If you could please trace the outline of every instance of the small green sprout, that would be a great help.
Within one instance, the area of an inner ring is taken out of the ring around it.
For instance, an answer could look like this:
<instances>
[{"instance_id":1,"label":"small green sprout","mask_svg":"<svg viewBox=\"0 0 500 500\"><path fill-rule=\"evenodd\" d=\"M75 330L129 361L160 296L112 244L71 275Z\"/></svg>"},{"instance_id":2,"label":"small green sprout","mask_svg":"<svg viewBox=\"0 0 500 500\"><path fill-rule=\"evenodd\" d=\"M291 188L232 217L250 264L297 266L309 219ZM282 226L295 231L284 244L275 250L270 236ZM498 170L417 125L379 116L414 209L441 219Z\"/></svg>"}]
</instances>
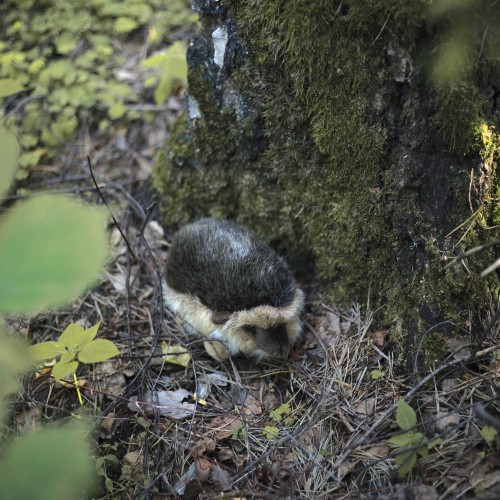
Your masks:
<instances>
[{"instance_id":1,"label":"small green sprout","mask_svg":"<svg viewBox=\"0 0 500 500\"><path fill-rule=\"evenodd\" d=\"M429 450L443 441L439 438L428 440L422 433L412 430L415 426L417 422L416 412L403 400L399 400L397 409L396 422L401 429L408 432L400 434L389 439L389 443L401 450L395 456L395 460L399 477L403 477L409 473L417 461L418 454L423 458L427 458Z\"/></svg>"},{"instance_id":2,"label":"small green sprout","mask_svg":"<svg viewBox=\"0 0 500 500\"><path fill-rule=\"evenodd\" d=\"M103 339L95 339L100 323L100 322L90 328L85 330L76 323L71 323L62 333L57 341L47 341L29 347L32 358L36 361L40 361L60 356L59 360L55 363L52 369L52 374L57 381L71 374L73 374L81 405L82 401L76 378L76 371L80 362L85 363L95 363L104 361L113 357L119 354L119 350L111 341Z\"/></svg>"}]
</instances>

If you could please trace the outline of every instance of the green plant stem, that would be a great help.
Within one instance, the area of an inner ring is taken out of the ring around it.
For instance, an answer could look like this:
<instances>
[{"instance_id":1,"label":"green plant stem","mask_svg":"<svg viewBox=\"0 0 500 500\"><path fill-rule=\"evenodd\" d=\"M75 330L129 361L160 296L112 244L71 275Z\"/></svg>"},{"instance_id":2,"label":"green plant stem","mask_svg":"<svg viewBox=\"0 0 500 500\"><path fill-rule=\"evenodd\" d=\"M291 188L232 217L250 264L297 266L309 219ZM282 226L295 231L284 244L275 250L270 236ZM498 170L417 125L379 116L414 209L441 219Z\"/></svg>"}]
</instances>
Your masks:
<instances>
[{"instance_id":1,"label":"green plant stem","mask_svg":"<svg viewBox=\"0 0 500 500\"><path fill-rule=\"evenodd\" d=\"M74 372L73 373L75 386L80 404L82 406L83 406L83 402L76 375L76 371Z\"/></svg>"}]
</instances>

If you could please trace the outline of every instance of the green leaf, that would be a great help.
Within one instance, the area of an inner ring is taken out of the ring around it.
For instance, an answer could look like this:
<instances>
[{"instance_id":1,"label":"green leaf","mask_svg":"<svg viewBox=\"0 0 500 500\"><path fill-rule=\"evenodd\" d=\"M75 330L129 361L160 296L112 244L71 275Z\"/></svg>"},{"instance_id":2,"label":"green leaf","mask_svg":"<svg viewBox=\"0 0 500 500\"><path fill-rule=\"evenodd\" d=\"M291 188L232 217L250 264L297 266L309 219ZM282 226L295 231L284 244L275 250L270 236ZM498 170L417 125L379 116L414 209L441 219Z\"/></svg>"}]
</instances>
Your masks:
<instances>
[{"instance_id":1,"label":"green leaf","mask_svg":"<svg viewBox=\"0 0 500 500\"><path fill-rule=\"evenodd\" d=\"M166 362L179 365L185 367L189 365L191 358L190 354L186 350L186 348L180 345L169 345L163 342L162 346L162 350L165 355Z\"/></svg>"},{"instance_id":2,"label":"green leaf","mask_svg":"<svg viewBox=\"0 0 500 500\"><path fill-rule=\"evenodd\" d=\"M497 430L494 427L486 425L481 429L480 433L483 438L488 442L486 443L491 443L495 438L497 434Z\"/></svg>"},{"instance_id":3,"label":"green leaf","mask_svg":"<svg viewBox=\"0 0 500 500\"><path fill-rule=\"evenodd\" d=\"M383 377L384 376L384 372L380 370L372 370L371 372L371 376L372 380L377 380Z\"/></svg>"},{"instance_id":4,"label":"green leaf","mask_svg":"<svg viewBox=\"0 0 500 500\"><path fill-rule=\"evenodd\" d=\"M21 154L19 158L19 165L22 167L27 167L37 165L45 152L45 149L39 147L38 149Z\"/></svg>"},{"instance_id":5,"label":"green leaf","mask_svg":"<svg viewBox=\"0 0 500 500\"><path fill-rule=\"evenodd\" d=\"M45 342L39 343L28 347L28 351L33 359L37 361L48 359L58 356L66 352L64 348L54 341L47 341Z\"/></svg>"},{"instance_id":6,"label":"green leaf","mask_svg":"<svg viewBox=\"0 0 500 500\"><path fill-rule=\"evenodd\" d=\"M32 435L16 438L4 452L0 468L1 498L9 499L66 500L72 498L91 498L93 487L93 460L90 455L88 444L84 439L82 429L78 426L68 426L57 428L47 429Z\"/></svg>"},{"instance_id":7,"label":"green leaf","mask_svg":"<svg viewBox=\"0 0 500 500\"><path fill-rule=\"evenodd\" d=\"M29 369L30 365L29 361L30 357L26 348L15 338L5 333L6 329L0 318L0 420L4 420L6 401L5 396L17 391L20 387L19 380L17 375Z\"/></svg>"},{"instance_id":8,"label":"green leaf","mask_svg":"<svg viewBox=\"0 0 500 500\"><path fill-rule=\"evenodd\" d=\"M428 446L427 444L428 449L431 449L436 446L442 443L442 439L440 438L436 438L428 442Z\"/></svg>"},{"instance_id":9,"label":"green leaf","mask_svg":"<svg viewBox=\"0 0 500 500\"><path fill-rule=\"evenodd\" d=\"M274 410L270 411L270 417L273 421L278 422L280 422L283 416L283 415L287 415L291 413L291 408L289 404L290 403L283 403L282 405Z\"/></svg>"},{"instance_id":10,"label":"green leaf","mask_svg":"<svg viewBox=\"0 0 500 500\"><path fill-rule=\"evenodd\" d=\"M155 76L152 76L145 79L143 84L145 88L149 88L153 87L157 84L158 80L159 79Z\"/></svg>"},{"instance_id":11,"label":"green leaf","mask_svg":"<svg viewBox=\"0 0 500 500\"><path fill-rule=\"evenodd\" d=\"M266 439L270 440L274 440L278 437L279 433L279 429L277 427L273 426L264 426L264 431Z\"/></svg>"},{"instance_id":12,"label":"green leaf","mask_svg":"<svg viewBox=\"0 0 500 500\"><path fill-rule=\"evenodd\" d=\"M76 350L70 350L72 351L67 351L62 354L59 359L58 363L63 364L69 363L75 360L76 354Z\"/></svg>"},{"instance_id":13,"label":"green leaf","mask_svg":"<svg viewBox=\"0 0 500 500\"><path fill-rule=\"evenodd\" d=\"M67 32L63 32L61 35L55 38L55 43L58 54L67 54L75 48L77 44L77 40L75 36Z\"/></svg>"},{"instance_id":14,"label":"green leaf","mask_svg":"<svg viewBox=\"0 0 500 500\"><path fill-rule=\"evenodd\" d=\"M9 96L17 93L24 90L24 85L17 80L9 78L4 79L0 79L0 98Z\"/></svg>"},{"instance_id":15,"label":"green leaf","mask_svg":"<svg viewBox=\"0 0 500 500\"><path fill-rule=\"evenodd\" d=\"M72 349L80 350L91 342L95 337L99 328L100 322L89 329L85 330L79 325L75 323L71 323L63 332L59 338L58 341L60 344Z\"/></svg>"},{"instance_id":16,"label":"green leaf","mask_svg":"<svg viewBox=\"0 0 500 500\"><path fill-rule=\"evenodd\" d=\"M409 450L397 454L394 458L398 469L398 473L399 477L404 477L412 468L415 464L417 459L417 453L413 450Z\"/></svg>"},{"instance_id":17,"label":"green leaf","mask_svg":"<svg viewBox=\"0 0 500 500\"><path fill-rule=\"evenodd\" d=\"M452 37L446 44L442 44L434 60L432 75L435 84L439 86L446 86L452 84L465 74L467 69L468 59L470 56L470 48L466 42L457 37Z\"/></svg>"},{"instance_id":18,"label":"green leaf","mask_svg":"<svg viewBox=\"0 0 500 500\"><path fill-rule=\"evenodd\" d=\"M112 480L108 477L106 477L105 481L105 485L108 492L112 494L114 489L114 485Z\"/></svg>"},{"instance_id":19,"label":"green leaf","mask_svg":"<svg viewBox=\"0 0 500 500\"><path fill-rule=\"evenodd\" d=\"M95 282L101 274L108 255L108 240L105 228L106 215L103 209L85 206L79 201L70 197L44 195L20 202L14 205L0 223L0 312L12 314L17 313L29 313L46 308L64 304Z\"/></svg>"},{"instance_id":20,"label":"green leaf","mask_svg":"<svg viewBox=\"0 0 500 500\"><path fill-rule=\"evenodd\" d=\"M155 103L161 106L172 91L175 83L178 80L181 84L185 85L187 78L186 46L181 42L175 42L165 51L156 54L146 59L142 63L144 67L159 67L162 71L159 83L154 93Z\"/></svg>"},{"instance_id":21,"label":"green leaf","mask_svg":"<svg viewBox=\"0 0 500 500\"><path fill-rule=\"evenodd\" d=\"M0 201L7 192L14 178L19 155L19 147L15 135L9 132L0 125L0 149L1 153L0 168Z\"/></svg>"},{"instance_id":22,"label":"green leaf","mask_svg":"<svg viewBox=\"0 0 500 500\"><path fill-rule=\"evenodd\" d=\"M428 456L428 448L427 445L416 448L415 451L423 458L427 458Z\"/></svg>"},{"instance_id":23,"label":"green leaf","mask_svg":"<svg viewBox=\"0 0 500 500\"><path fill-rule=\"evenodd\" d=\"M113 342L103 339L98 339L91 342L87 345L80 351L78 355L78 359L82 362L87 363L95 363L103 361L111 358L119 354L120 352Z\"/></svg>"},{"instance_id":24,"label":"green leaf","mask_svg":"<svg viewBox=\"0 0 500 500\"><path fill-rule=\"evenodd\" d=\"M81 339L79 343L79 347L82 348L89 344L92 340L93 341L97 334L99 326L100 326L101 322L99 321L98 323L83 332Z\"/></svg>"},{"instance_id":25,"label":"green leaf","mask_svg":"<svg viewBox=\"0 0 500 500\"><path fill-rule=\"evenodd\" d=\"M68 116L60 115L52 124L51 129L54 135L58 138L60 142L71 138L78 125L78 119L74 116Z\"/></svg>"},{"instance_id":26,"label":"green leaf","mask_svg":"<svg viewBox=\"0 0 500 500\"><path fill-rule=\"evenodd\" d=\"M244 430L243 424L238 424L233 430L231 437L231 439L236 440L238 439L241 434Z\"/></svg>"},{"instance_id":27,"label":"green leaf","mask_svg":"<svg viewBox=\"0 0 500 500\"><path fill-rule=\"evenodd\" d=\"M117 103L110 107L109 111L108 109L108 114L111 119L118 119L122 117L125 113L127 109L125 105L122 103Z\"/></svg>"},{"instance_id":28,"label":"green leaf","mask_svg":"<svg viewBox=\"0 0 500 500\"><path fill-rule=\"evenodd\" d=\"M39 73L44 66L45 64L45 59L43 58L38 58L31 62L31 63L29 67L28 68L28 72L32 75Z\"/></svg>"},{"instance_id":29,"label":"green leaf","mask_svg":"<svg viewBox=\"0 0 500 500\"><path fill-rule=\"evenodd\" d=\"M71 323L61 334L58 340L58 343L66 347L71 348L77 346L79 342L84 331L83 327L75 323Z\"/></svg>"},{"instance_id":30,"label":"green leaf","mask_svg":"<svg viewBox=\"0 0 500 500\"><path fill-rule=\"evenodd\" d=\"M38 137L34 135L30 134L22 134L20 138L20 144L23 148L27 148L34 147L37 145L38 141Z\"/></svg>"},{"instance_id":31,"label":"green leaf","mask_svg":"<svg viewBox=\"0 0 500 500\"><path fill-rule=\"evenodd\" d=\"M397 408L396 421L400 428L404 430L407 430L415 426L417 421L415 412L403 399L398 402Z\"/></svg>"},{"instance_id":32,"label":"green leaf","mask_svg":"<svg viewBox=\"0 0 500 500\"><path fill-rule=\"evenodd\" d=\"M390 444L400 447L404 447L408 446L412 439L412 435L409 433L405 433L403 434L391 437L388 441Z\"/></svg>"},{"instance_id":33,"label":"green leaf","mask_svg":"<svg viewBox=\"0 0 500 500\"><path fill-rule=\"evenodd\" d=\"M125 17L119 17L115 22L114 26L114 30L118 33L127 33L131 31L137 27L138 26L138 22L133 19Z\"/></svg>"},{"instance_id":34,"label":"green leaf","mask_svg":"<svg viewBox=\"0 0 500 500\"><path fill-rule=\"evenodd\" d=\"M59 362L54 365L52 369L52 374L57 382L69 375L75 372L78 367L79 363L76 361L69 361L71 362L63 363Z\"/></svg>"}]
</instances>

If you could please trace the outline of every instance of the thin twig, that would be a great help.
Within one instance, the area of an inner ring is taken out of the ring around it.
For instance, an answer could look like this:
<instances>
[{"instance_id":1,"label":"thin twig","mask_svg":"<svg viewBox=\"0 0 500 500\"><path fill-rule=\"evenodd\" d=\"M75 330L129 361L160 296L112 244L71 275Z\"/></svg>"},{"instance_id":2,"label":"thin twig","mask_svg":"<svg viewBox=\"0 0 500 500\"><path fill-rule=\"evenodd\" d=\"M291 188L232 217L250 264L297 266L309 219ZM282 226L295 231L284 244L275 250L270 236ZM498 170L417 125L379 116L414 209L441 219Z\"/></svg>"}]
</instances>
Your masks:
<instances>
[{"instance_id":1,"label":"thin twig","mask_svg":"<svg viewBox=\"0 0 500 500\"><path fill-rule=\"evenodd\" d=\"M130 252L135 261L136 257L127 238L122 229L120 225L114 216L105 199L100 189L93 172L91 161L89 156L87 156L87 160L90 173L96 189L101 199L107 208L114 223L121 235L124 240L129 252Z\"/></svg>"}]
</instances>

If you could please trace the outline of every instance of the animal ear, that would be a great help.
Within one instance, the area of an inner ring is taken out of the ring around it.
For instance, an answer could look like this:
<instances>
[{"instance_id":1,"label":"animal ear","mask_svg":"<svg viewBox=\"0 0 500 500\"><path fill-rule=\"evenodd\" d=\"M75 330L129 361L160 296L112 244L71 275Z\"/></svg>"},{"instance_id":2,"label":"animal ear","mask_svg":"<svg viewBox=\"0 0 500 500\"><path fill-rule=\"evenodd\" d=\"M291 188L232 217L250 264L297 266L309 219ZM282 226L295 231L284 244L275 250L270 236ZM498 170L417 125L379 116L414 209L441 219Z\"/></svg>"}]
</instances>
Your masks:
<instances>
[{"instance_id":1,"label":"animal ear","mask_svg":"<svg viewBox=\"0 0 500 500\"><path fill-rule=\"evenodd\" d=\"M231 315L231 313L226 311L213 311L211 317L212 323L217 324L222 324L226 323L229 319Z\"/></svg>"}]
</instances>

